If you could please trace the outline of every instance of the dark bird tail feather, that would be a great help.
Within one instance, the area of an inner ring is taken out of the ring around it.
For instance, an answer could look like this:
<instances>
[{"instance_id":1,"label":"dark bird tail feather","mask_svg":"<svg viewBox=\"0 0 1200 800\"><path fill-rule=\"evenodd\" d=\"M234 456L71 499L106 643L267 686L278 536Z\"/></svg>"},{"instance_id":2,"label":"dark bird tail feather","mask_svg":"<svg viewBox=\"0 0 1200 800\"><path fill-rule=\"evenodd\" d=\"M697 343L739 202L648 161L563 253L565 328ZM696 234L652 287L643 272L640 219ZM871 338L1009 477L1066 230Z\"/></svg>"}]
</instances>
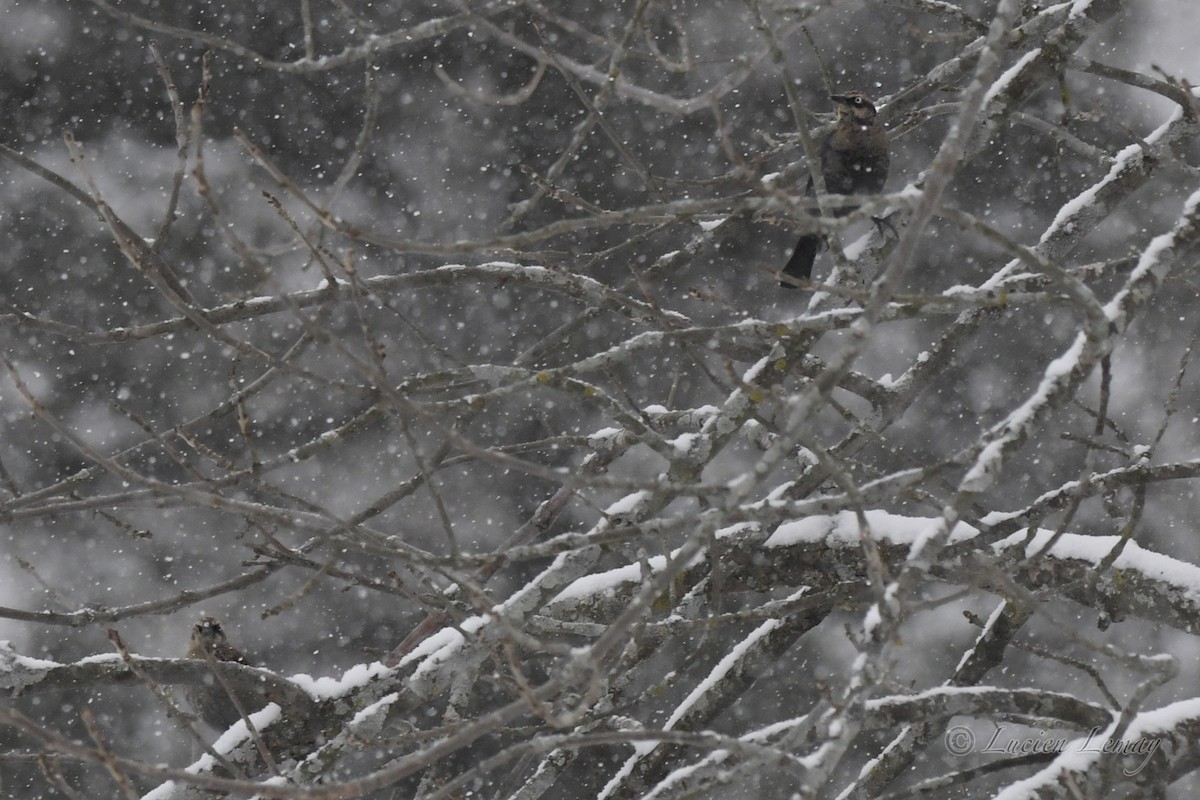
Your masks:
<instances>
[{"instance_id":1,"label":"dark bird tail feather","mask_svg":"<svg viewBox=\"0 0 1200 800\"><path fill-rule=\"evenodd\" d=\"M821 238L816 235L805 235L800 238L791 257L783 270L783 275L798 280L807 280L811 279L815 259L821 245ZM781 279L780 286L788 288L799 288L796 283Z\"/></svg>"}]
</instances>

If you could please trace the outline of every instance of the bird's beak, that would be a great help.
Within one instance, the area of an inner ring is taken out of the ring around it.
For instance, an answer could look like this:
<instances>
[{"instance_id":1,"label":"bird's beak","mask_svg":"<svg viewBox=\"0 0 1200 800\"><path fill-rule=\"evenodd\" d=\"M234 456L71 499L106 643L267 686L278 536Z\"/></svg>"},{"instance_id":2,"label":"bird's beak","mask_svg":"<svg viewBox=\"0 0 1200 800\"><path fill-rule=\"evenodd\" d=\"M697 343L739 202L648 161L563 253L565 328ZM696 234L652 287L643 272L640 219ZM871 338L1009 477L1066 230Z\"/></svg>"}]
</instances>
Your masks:
<instances>
[{"instance_id":1,"label":"bird's beak","mask_svg":"<svg viewBox=\"0 0 1200 800\"><path fill-rule=\"evenodd\" d=\"M850 98L844 95L830 95L829 99L835 102L844 103L850 102Z\"/></svg>"}]
</instances>

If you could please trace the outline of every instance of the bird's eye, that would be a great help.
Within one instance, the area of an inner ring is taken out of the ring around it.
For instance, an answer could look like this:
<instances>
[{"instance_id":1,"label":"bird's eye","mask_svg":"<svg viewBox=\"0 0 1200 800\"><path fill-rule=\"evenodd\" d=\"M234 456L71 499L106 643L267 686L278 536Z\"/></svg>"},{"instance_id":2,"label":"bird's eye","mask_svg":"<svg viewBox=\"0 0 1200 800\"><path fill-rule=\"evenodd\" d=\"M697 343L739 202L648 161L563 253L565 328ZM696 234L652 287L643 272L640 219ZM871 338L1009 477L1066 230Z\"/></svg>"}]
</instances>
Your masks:
<instances>
[{"instance_id":1,"label":"bird's eye","mask_svg":"<svg viewBox=\"0 0 1200 800\"><path fill-rule=\"evenodd\" d=\"M857 106L861 106L865 103L861 97L854 97L853 99L853 103Z\"/></svg>"}]
</instances>

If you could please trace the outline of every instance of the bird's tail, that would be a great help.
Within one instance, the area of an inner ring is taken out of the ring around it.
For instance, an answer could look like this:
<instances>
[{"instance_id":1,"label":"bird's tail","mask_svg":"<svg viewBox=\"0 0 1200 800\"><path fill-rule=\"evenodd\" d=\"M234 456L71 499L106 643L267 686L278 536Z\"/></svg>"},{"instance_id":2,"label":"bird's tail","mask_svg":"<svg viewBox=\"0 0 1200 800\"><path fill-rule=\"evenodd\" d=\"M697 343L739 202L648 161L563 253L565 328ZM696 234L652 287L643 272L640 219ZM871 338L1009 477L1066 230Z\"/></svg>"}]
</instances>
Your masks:
<instances>
[{"instance_id":1,"label":"bird's tail","mask_svg":"<svg viewBox=\"0 0 1200 800\"><path fill-rule=\"evenodd\" d=\"M817 235L805 235L800 238L791 257L784 268L783 275L798 280L809 280L812 274L814 262L821 245L821 237ZM780 285L787 288L799 288L796 283L781 279Z\"/></svg>"}]
</instances>

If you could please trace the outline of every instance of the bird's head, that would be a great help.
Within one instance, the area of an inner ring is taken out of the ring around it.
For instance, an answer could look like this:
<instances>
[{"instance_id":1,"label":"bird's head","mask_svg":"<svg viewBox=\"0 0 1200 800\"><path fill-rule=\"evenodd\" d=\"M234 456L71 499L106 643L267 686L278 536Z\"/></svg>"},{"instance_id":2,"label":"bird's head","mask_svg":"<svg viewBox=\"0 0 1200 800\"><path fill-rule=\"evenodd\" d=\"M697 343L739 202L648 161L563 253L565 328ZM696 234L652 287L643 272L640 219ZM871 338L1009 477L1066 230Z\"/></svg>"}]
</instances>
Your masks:
<instances>
[{"instance_id":1,"label":"bird's head","mask_svg":"<svg viewBox=\"0 0 1200 800\"><path fill-rule=\"evenodd\" d=\"M843 94L831 95L830 99L835 103L838 121L849 119L858 125L869 126L874 124L876 116L876 109L872 99L864 93L859 91L850 91Z\"/></svg>"},{"instance_id":2,"label":"bird's head","mask_svg":"<svg viewBox=\"0 0 1200 800\"><path fill-rule=\"evenodd\" d=\"M226 638L218 618L206 616L197 620L192 629L191 641L210 647L214 644L226 642Z\"/></svg>"}]
</instances>

